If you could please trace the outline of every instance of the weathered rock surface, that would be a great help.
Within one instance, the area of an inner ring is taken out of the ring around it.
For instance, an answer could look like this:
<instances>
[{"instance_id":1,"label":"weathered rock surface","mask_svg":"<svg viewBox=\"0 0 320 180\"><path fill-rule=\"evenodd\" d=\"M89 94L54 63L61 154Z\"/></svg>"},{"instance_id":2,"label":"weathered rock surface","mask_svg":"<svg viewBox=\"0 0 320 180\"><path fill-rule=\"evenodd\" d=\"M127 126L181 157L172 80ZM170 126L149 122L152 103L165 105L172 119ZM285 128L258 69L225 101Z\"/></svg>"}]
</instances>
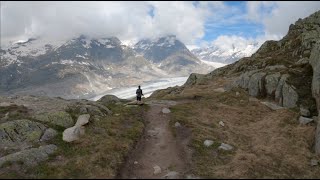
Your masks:
<instances>
[{"instance_id":1,"label":"weathered rock surface","mask_svg":"<svg viewBox=\"0 0 320 180\"><path fill-rule=\"evenodd\" d=\"M249 81L248 87L249 91L249 95L256 97L259 97L264 96L265 92L264 85L264 79L266 75L266 73L257 73L252 75Z\"/></svg>"},{"instance_id":2,"label":"weathered rock surface","mask_svg":"<svg viewBox=\"0 0 320 180\"><path fill-rule=\"evenodd\" d=\"M90 115L91 114L84 114L79 116L75 125L76 126L82 126L88 123L89 123Z\"/></svg>"},{"instance_id":3,"label":"weathered rock surface","mask_svg":"<svg viewBox=\"0 0 320 180\"><path fill-rule=\"evenodd\" d=\"M74 126L69 128L68 127L65 131L64 129L63 136L63 141L70 142L76 141L80 139L81 136L85 134L85 130L83 126Z\"/></svg>"},{"instance_id":4,"label":"weathered rock surface","mask_svg":"<svg viewBox=\"0 0 320 180\"><path fill-rule=\"evenodd\" d=\"M56 125L67 128L73 126L74 122L71 116L67 112L63 111L58 111L60 112L49 112L35 115L35 116L32 117L37 120L42 122L47 123L54 125Z\"/></svg>"},{"instance_id":5,"label":"weathered rock surface","mask_svg":"<svg viewBox=\"0 0 320 180\"><path fill-rule=\"evenodd\" d=\"M313 119L312 118L308 118L300 116L299 119L299 123L305 125L313 121Z\"/></svg>"},{"instance_id":6,"label":"weathered rock surface","mask_svg":"<svg viewBox=\"0 0 320 180\"><path fill-rule=\"evenodd\" d=\"M163 108L162 111L162 113L167 114L171 112L170 109L166 108Z\"/></svg>"},{"instance_id":7,"label":"weathered rock surface","mask_svg":"<svg viewBox=\"0 0 320 180\"><path fill-rule=\"evenodd\" d=\"M51 128L48 128L44 133L41 138L40 141L46 141L50 140L56 136L58 134L57 131Z\"/></svg>"},{"instance_id":8,"label":"weathered rock surface","mask_svg":"<svg viewBox=\"0 0 320 180\"><path fill-rule=\"evenodd\" d=\"M19 163L21 162L28 167L31 167L36 165L40 162L47 160L49 155L52 154L58 149L56 145L51 144L51 145L40 146L39 148L33 148L25 150L15 153L5 156L0 158L0 167L1 167L7 163Z\"/></svg>"},{"instance_id":9,"label":"weathered rock surface","mask_svg":"<svg viewBox=\"0 0 320 180\"><path fill-rule=\"evenodd\" d=\"M22 119L24 120L16 120L7 122L0 124L0 148L4 147L2 146L7 146L8 144L26 142L35 142L39 141L43 133L46 129L46 126L40 123L28 120Z\"/></svg>"},{"instance_id":10,"label":"weathered rock surface","mask_svg":"<svg viewBox=\"0 0 320 180\"><path fill-rule=\"evenodd\" d=\"M281 74L279 73L274 73L276 74L271 74L266 76L265 79L265 86L267 95L274 97L275 96L275 92L280 78L281 76Z\"/></svg>"}]
</instances>

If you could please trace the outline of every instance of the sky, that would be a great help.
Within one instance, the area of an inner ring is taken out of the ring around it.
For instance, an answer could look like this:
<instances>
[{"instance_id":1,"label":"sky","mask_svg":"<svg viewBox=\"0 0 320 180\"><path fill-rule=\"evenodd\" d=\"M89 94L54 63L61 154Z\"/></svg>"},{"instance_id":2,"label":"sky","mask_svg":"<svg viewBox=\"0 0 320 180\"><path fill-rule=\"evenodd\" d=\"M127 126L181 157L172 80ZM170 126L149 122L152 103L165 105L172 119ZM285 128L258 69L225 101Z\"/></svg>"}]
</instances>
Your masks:
<instances>
[{"instance_id":1,"label":"sky","mask_svg":"<svg viewBox=\"0 0 320 180\"><path fill-rule=\"evenodd\" d=\"M219 45L239 43L244 45L256 42L260 43L270 39L277 40L283 37L287 32L290 24L292 24L300 18L304 18L317 11L320 10L320 2L316 1L227 1L140 1L133 2L131 1L81 1L77 2L73 1L59 2L50 1L46 2L42 1L18 1L14 2L6 1L0 1L1 14L0 25L1 47L20 40L25 40L31 37L52 40L66 40L80 36L82 34L92 38L98 38L115 36L125 43L134 43L141 39L150 38L156 38L168 35L174 35L191 49L198 47L204 47L212 45Z\"/></svg>"}]
</instances>

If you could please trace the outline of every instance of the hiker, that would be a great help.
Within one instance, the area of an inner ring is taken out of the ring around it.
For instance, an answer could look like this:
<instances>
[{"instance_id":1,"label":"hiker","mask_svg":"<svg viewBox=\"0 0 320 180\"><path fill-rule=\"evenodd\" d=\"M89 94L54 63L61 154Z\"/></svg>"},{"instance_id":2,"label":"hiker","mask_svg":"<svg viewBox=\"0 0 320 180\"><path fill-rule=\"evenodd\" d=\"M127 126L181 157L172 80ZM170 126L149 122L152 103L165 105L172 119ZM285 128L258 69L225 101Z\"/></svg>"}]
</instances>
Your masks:
<instances>
[{"instance_id":1,"label":"hiker","mask_svg":"<svg viewBox=\"0 0 320 180\"><path fill-rule=\"evenodd\" d=\"M137 101L141 101L141 96L144 96L142 92L142 89L140 89L140 85L139 84L137 91L136 89Z\"/></svg>"}]
</instances>

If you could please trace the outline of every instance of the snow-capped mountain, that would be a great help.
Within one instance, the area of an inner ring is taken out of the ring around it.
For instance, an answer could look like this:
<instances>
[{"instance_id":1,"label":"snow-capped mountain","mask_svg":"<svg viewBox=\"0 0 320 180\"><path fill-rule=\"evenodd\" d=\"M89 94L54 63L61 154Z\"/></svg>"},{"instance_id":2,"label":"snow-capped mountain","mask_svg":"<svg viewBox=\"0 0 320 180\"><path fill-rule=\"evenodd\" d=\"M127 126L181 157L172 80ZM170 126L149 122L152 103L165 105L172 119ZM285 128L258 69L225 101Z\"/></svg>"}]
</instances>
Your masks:
<instances>
[{"instance_id":1,"label":"snow-capped mountain","mask_svg":"<svg viewBox=\"0 0 320 180\"><path fill-rule=\"evenodd\" d=\"M253 53L257 51L260 46L261 45L257 42L253 42L243 46L238 46L235 44L231 44L231 46L224 46L214 45L204 48L197 48L192 50L191 52L200 59L206 61L212 62L216 62L228 64L232 63L244 57L248 57L252 55Z\"/></svg>"},{"instance_id":2,"label":"snow-capped mountain","mask_svg":"<svg viewBox=\"0 0 320 180\"><path fill-rule=\"evenodd\" d=\"M188 75L193 72L203 73L211 70L208 69L214 69L203 64L197 57L190 52L186 46L173 35L169 36L163 37L155 39L145 39L140 41L133 46L134 50L145 58L149 60L158 65L158 67L171 73L177 72L181 72L181 75Z\"/></svg>"},{"instance_id":3,"label":"snow-capped mountain","mask_svg":"<svg viewBox=\"0 0 320 180\"><path fill-rule=\"evenodd\" d=\"M66 98L88 98L112 88L119 88L141 83L159 78L186 76L193 72L203 71L205 73L214 69L204 65L193 54L188 51L182 43L170 37L160 38L147 48L142 50L137 49L138 45L133 48L125 45L117 37L110 37L97 39L81 36L67 41L53 42L37 38L30 39L26 41L15 43L10 46L0 50L0 55L1 59L0 64L0 94L28 94L54 96L58 96Z\"/></svg>"}]
</instances>

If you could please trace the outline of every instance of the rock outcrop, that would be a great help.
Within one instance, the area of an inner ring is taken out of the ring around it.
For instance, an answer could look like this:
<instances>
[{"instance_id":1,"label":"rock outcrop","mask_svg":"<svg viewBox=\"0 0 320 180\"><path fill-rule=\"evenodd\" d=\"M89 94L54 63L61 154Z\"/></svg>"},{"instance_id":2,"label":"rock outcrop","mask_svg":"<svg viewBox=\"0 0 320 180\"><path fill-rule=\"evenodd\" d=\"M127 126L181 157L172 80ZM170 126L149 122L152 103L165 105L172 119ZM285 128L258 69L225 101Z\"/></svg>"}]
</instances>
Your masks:
<instances>
[{"instance_id":1,"label":"rock outcrop","mask_svg":"<svg viewBox=\"0 0 320 180\"><path fill-rule=\"evenodd\" d=\"M72 127L65 129L63 133L63 141L70 142L76 141L80 139L81 136L85 134L85 129L84 124L85 126L88 122L89 124L90 115L88 114L84 114L79 116L77 121L75 125Z\"/></svg>"}]
</instances>

